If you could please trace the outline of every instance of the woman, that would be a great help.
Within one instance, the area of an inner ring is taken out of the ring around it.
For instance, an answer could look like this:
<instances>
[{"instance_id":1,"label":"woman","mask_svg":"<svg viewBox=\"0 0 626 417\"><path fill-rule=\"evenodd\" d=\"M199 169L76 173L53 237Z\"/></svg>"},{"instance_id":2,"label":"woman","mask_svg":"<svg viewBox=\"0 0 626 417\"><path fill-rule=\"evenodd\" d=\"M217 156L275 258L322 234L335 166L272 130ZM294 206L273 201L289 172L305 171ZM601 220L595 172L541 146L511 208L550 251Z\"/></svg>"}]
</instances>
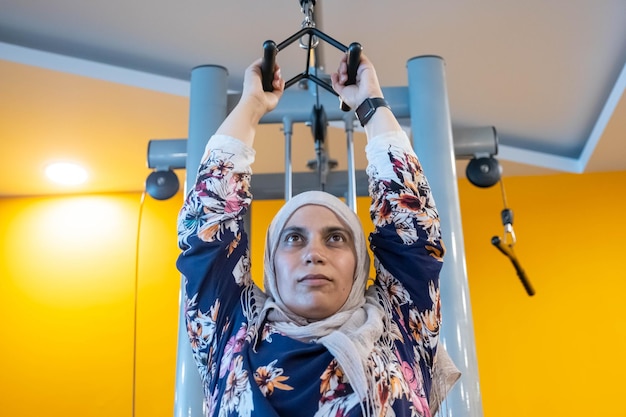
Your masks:
<instances>
[{"instance_id":1,"label":"woman","mask_svg":"<svg viewBox=\"0 0 626 417\"><path fill-rule=\"evenodd\" d=\"M300 193L286 203L272 221L267 234L264 269L264 293L251 280L247 233L243 229L242 216L251 204L250 183L254 136L261 117L277 105L285 86L277 66L273 80L274 92L262 91L259 60L247 69L241 99L209 142L199 170L195 188L191 190L179 216L179 242L182 252L177 264L186 282L186 318L190 340L202 379L207 416L432 416L458 374L433 372L452 364L437 343L440 323L439 274L444 252L437 213L430 189L408 139L383 99L377 100L368 120L362 119L368 139L367 147L369 186L372 202L370 213L376 229L370 236L376 271L375 283L367 288L369 262L364 235L358 217L333 195L318 191ZM345 56L332 78L333 88L352 109L369 99L384 97L372 63L362 55L355 85L346 86L347 68ZM443 388L432 381L445 381Z\"/></svg>"}]
</instances>

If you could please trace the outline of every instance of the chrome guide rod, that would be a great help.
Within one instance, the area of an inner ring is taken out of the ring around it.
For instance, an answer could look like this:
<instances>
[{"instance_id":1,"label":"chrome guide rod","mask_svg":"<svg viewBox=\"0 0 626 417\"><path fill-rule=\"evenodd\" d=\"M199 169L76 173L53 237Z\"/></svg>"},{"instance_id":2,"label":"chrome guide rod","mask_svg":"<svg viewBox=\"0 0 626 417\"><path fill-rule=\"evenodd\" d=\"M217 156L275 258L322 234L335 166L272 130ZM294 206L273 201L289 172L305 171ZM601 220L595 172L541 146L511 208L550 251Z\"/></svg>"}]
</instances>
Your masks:
<instances>
[{"instance_id":1,"label":"chrome guide rod","mask_svg":"<svg viewBox=\"0 0 626 417\"><path fill-rule=\"evenodd\" d=\"M344 118L346 135L347 149L348 193L346 199L348 206L357 214L357 204L356 197L357 199L356 184L356 169L354 161L354 142L353 138L355 115L353 112L348 112Z\"/></svg>"},{"instance_id":2,"label":"chrome guide rod","mask_svg":"<svg viewBox=\"0 0 626 417\"><path fill-rule=\"evenodd\" d=\"M292 145L293 123L289 116L283 116L283 127L285 142L285 162L285 195L284 197L285 201L289 201L292 197L293 193L293 189L292 178L293 174L292 161Z\"/></svg>"}]
</instances>

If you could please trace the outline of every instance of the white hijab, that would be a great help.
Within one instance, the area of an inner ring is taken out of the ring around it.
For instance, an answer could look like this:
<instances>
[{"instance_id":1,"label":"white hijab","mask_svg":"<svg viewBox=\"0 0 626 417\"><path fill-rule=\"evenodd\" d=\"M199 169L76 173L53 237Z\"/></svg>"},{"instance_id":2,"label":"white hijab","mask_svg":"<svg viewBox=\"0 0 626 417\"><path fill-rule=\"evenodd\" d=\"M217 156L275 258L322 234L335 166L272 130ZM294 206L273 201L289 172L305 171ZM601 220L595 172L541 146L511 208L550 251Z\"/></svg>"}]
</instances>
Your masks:
<instances>
[{"instance_id":1,"label":"white hijab","mask_svg":"<svg viewBox=\"0 0 626 417\"><path fill-rule=\"evenodd\" d=\"M368 415L371 409L379 409L380 405L375 395L374 382L368 364L368 359L376 342L382 335L385 315L373 291L366 291L369 272L370 259L367 252L365 236L359 219L347 205L331 194L320 191L307 191L292 198L281 208L270 224L266 238L264 266L264 284L267 297L261 309L258 325L261 326L266 318L280 332L295 339L323 344L335 358L361 401L364 415ZM285 225L295 211L304 205L319 205L329 209L350 229L355 246L356 266L352 288L347 300L338 312L325 319L312 322L296 314L289 309L281 298L278 290L274 264L274 258L281 234Z\"/></svg>"}]
</instances>

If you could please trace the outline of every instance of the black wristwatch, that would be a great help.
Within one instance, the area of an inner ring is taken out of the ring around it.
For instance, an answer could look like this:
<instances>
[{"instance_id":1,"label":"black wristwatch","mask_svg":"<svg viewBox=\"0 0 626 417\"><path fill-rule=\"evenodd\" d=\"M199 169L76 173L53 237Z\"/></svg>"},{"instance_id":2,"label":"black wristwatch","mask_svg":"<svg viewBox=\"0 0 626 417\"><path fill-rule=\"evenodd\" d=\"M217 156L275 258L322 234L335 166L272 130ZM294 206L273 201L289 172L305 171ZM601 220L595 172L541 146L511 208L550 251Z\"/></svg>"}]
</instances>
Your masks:
<instances>
[{"instance_id":1,"label":"black wristwatch","mask_svg":"<svg viewBox=\"0 0 626 417\"><path fill-rule=\"evenodd\" d=\"M360 126L365 126L371 118L376 111L378 107L386 107L390 109L390 106L384 98L376 97L378 98L368 98L361 103L357 108L355 112L357 117L362 125Z\"/></svg>"}]
</instances>

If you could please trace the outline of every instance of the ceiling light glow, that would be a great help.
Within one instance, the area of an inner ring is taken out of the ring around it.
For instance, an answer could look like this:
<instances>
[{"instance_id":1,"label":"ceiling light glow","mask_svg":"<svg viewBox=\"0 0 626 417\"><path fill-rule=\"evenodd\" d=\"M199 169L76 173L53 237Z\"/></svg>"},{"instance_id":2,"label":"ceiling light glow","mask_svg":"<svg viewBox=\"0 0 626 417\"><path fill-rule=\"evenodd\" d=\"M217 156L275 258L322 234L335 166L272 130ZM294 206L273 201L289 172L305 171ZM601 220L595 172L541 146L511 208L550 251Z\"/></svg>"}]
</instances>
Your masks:
<instances>
[{"instance_id":1,"label":"ceiling light glow","mask_svg":"<svg viewBox=\"0 0 626 417\"><path fill-rule=\"evenodd\" d=\"M73 163L56 163L49 165L46 169L46 176L53 181L59 184L66 185L76 185L84 183L87 178L87 173L85 169Z\"/></svg>"}]
</instances>

